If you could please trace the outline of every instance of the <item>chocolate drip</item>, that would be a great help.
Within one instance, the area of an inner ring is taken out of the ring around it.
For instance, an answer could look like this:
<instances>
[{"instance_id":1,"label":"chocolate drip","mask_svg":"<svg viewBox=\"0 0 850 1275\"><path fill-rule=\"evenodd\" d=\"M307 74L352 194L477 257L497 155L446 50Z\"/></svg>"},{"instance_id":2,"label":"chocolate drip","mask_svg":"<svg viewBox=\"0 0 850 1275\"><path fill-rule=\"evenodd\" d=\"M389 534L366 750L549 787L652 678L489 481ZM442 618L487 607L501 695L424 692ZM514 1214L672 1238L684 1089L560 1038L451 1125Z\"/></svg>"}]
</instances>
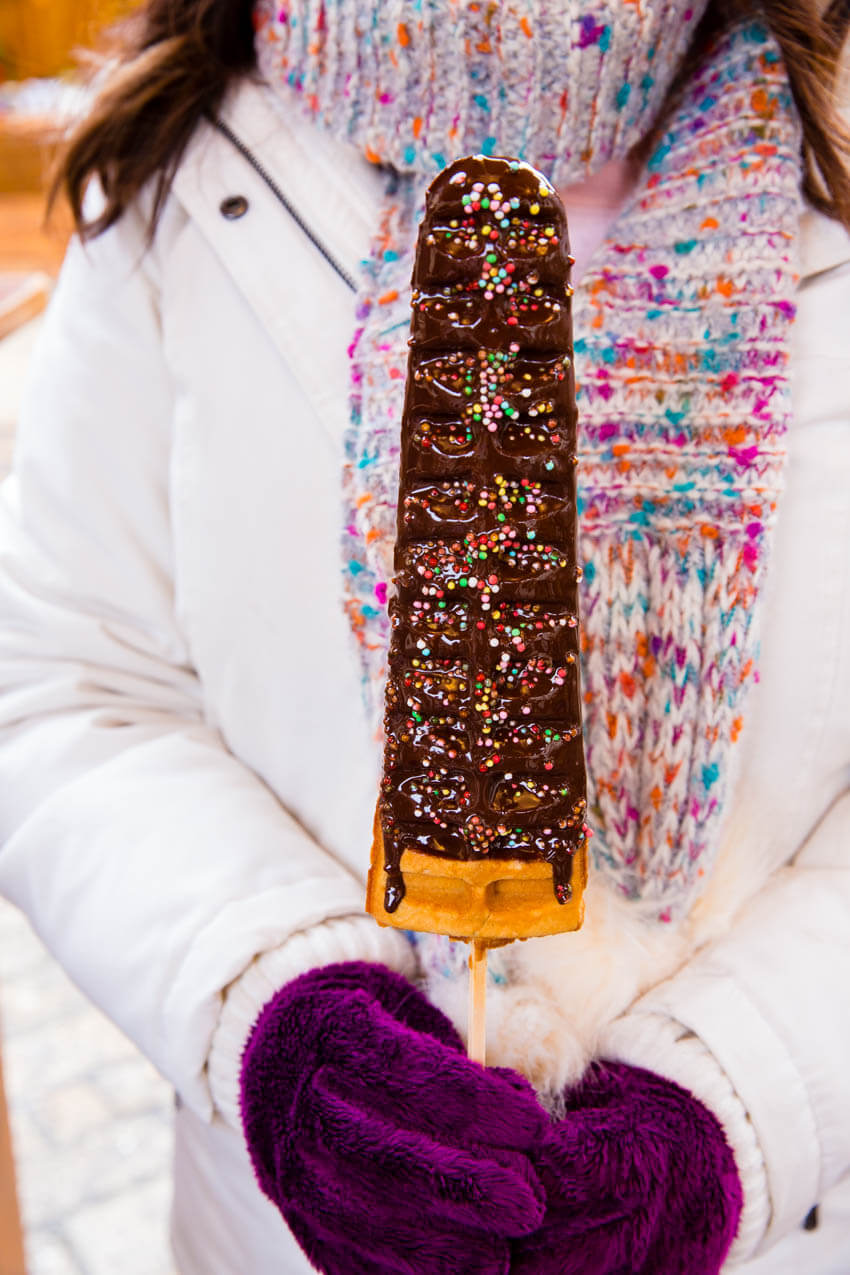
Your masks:
<instances>
[{"instance_id":1,"label":"chocolate drip","mask_svg":"<svg viewBox=\"0 0 850 1275\"><path fill-rule=\"evenodd\" d=\"M389 865L386 870L387 874L384 904L386 911L390 913L394 912L404 898L405 888L403 876L397 866Z\"/></svg>"},{"instance_id":2,"label":"chocolate drip","mask_svg":"<svg viewBox=\"0 0 850 1275\"><path fill-rule=\"evenodd\" d=\"M561 201L540 173L516 161L478 156L456 161L430 187L414 265L410 349L404 411L394 581L389 607L392 629L385 707L386 742L380 808L385 854L387 912L396 909L406 889L399 865L404 849L453 858L541 859L552 863L554 896L564 904L571 896L572 855L584 839L586 803L578 659L578 583L581 573L576 561L576 434L567 227Z\"/></svg>"}]
</instances>

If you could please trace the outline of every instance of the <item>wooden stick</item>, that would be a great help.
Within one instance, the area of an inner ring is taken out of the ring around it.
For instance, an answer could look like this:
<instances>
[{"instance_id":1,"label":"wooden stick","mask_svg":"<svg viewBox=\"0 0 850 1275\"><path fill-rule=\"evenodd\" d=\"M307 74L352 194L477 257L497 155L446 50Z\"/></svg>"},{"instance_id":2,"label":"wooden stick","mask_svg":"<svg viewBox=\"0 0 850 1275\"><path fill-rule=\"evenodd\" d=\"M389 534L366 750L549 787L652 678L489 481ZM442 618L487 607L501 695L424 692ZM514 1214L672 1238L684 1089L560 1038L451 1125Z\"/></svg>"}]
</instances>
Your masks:
<instances>
[{"instance_id":1,"label":"wooden stick","mask_svg":"<svg viewBox=\"0 0 850 1275\"><path fill-rule=\"evenodd\" d=\"M469 960L470 975L469 984L468 1043L468 1057L485 1065L486 1041L486 978L487 946L486 942L473 939Z\"/></svg>"}]
</instances>

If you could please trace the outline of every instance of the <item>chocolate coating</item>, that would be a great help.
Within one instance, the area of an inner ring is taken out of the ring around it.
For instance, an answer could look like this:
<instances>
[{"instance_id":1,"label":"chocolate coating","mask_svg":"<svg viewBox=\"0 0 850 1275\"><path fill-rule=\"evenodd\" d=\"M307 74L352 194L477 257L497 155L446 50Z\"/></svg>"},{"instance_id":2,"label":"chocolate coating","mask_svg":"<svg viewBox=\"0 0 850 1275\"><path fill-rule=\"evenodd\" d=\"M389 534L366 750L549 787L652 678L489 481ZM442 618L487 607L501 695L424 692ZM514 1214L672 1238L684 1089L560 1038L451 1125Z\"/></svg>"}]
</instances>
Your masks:
<instances>
[{"instance_id":1,"label":"chocolate coating","mask_svg":"<svg viewBox=\"0 0 850 1275\"><path fill-rule=\"evenodd\" d=\"M405 894L400 858L406 848L439 857L544 859L552 863L554 896L562 903L569 899L572 856L585 839L586 787L579 678L576 537L576 430L567 226L562 204L544 177L530 166L508 159L477 156L458 160L431 184L414 262L410 348L402 433L395 571L389 606L392 628L385 702L385 751L379 810L385 849L386 911L393 912Z\"/></svg>"}]
</instances>

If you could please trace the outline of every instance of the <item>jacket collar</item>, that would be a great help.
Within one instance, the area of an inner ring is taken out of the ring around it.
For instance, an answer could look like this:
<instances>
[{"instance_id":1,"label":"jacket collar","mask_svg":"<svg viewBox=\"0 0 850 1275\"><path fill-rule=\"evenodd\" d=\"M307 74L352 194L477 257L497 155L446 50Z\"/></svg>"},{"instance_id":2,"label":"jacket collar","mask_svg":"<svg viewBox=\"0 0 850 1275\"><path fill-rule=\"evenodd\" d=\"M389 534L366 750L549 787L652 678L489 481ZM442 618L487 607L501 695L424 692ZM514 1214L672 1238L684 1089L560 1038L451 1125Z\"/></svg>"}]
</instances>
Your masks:
<instances>
[{"instance_id":1,"label":"jacket collar","mask_svg":"<svg viewBox=\"0 0 850 1275\"><path fill-rule=\"evenodd\" d=\"M349 273L355 278L376 230L386 177L351 145L334 137L300 114L297 104L289 108L264 80L251 77L235 83L218 113L227 125L250 149Z\"/></svg>"},{"instance_id":2,"label":"jacket collar","mask_svg":"<svg viewBox=\"0 0 850 1275\"><path fill-rule=\"evenodd\" d=\"M296 106L289 114L270 86L259 77L246 77L229 88L219 115L288 194L310 224L352 276L356 276L380 217L383 180L381 173L352 148L337 140L299 115ZM844 226L809 206L802 216L800 232L801 278L807 278L850 260L850 234ZM214 170L231 144L204 123L202 132L212 133L218 142ZM187 178L176 182L186 194Z\"/></svg>"},{"instance_id":3,"label":"jacket collar","mask_svg":"<svg viewBox=\"0 0 850 1275\"><path fill-rule=\"evenodd\" d=\"M801 281L850 261L850 234L844 226L809 206L802 215L800 225L800 247Z\"/></svg>"},{"instance_id":4,"label":"jacket collar","mask_svg":"<svg viewBox=\"0 0 850 1275\"><path fill-rule=\"evenodd\" d=\"M337 358L337 347L346 348L355 326L353 295L315 249L260 176L225 136L204 120L193 136L173 181L175 193L221 259L315 405L334 439L341 436L349 383L339 381L346 362ZM246 76L235 83L226 95L218 114L290 200L304 220L351 276L357 278L380 218L385 179L381 171L368 163L356 150L313 125L294 108L290 115L264 80ZM844 227L810 207L802 216L800 235L801 281L850 260L850 235ZM229 222L220 210L223 199L242 193L249 201L249 215ZM331 358L297 357L311 331L321 332ZM320 286L312 286L305 276L318 269L328 276ZM276 250L257 251L257 245L275 245Z\"/></svg>"},{"instance_id":5,"label":"jacket collar","mask_svg":"<svg viewBox=\"0 0 850 1275\"><path fill-rule=\"evenodd\" d=\"M199 231L204 235L317 410L333 441L338 444L346 425L349 388L345 352L355 327L355 295L309 240L260 175L226 136L204 119L194 133L175 175L172 189ZM385 177L354 150L295 114L289 119L264 82L246 77L231 87L218 114L297 209L300 216L352 277L357 278L379 221ZM222 202L238 194L248 201L246 215L230 220L222 213Z\"/></svg>"}]
</instances>

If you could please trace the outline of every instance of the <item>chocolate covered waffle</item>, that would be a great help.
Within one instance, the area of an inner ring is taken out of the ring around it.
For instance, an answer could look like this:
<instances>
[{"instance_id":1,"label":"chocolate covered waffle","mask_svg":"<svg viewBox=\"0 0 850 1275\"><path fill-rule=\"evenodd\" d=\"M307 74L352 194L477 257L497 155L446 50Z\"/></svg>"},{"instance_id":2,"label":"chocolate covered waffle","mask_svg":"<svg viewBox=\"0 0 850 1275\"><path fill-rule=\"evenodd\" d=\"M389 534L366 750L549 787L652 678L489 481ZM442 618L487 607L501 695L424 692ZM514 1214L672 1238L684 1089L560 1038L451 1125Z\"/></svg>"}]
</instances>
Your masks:
<instances>
[{"instance_id":1,"label":"chocolate covered waffle","mask_svg":"<svg viewBox=\"0 0 850 1275\"><path fill-rule=\"evenodd\" d=\"M432 182L419 234L413 277L411 334L403 419L394 579L389 604L392 630L385 697L384 768L375 816L367 908L381 923L494 943L580 927L586 874L586 795L578 653L578 583L581 572L576 560L576 432L567 225L560 199L540 172L516 160L477 156L455 161Z\"/></svg>"}]
</instances>

